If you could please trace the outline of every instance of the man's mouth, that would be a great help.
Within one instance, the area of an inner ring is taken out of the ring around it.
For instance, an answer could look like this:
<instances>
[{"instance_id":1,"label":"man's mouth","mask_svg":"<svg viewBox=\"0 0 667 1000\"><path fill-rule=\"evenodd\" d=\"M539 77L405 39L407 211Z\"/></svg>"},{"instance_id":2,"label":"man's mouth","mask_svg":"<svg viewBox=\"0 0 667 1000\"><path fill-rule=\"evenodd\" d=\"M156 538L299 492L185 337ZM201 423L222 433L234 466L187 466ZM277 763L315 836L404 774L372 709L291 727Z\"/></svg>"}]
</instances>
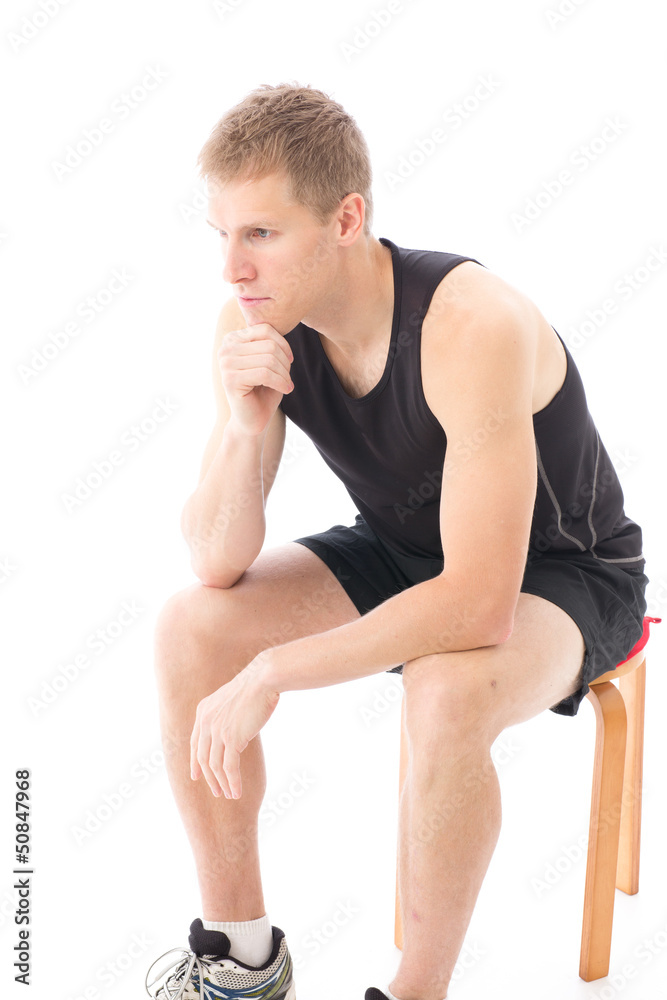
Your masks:
<instances>
[{"instance_id":1,"label":"man's mouth","mask_svg":"<svg viewBox=\"0 0 667 1000\"><path fill-rule=\"evenodd\" d=\"M252 306L260 304L264 302L269 301L269 297L261 297L239 296L238 301L243 305L248 306Z\"/></svg>"}]
</instances>

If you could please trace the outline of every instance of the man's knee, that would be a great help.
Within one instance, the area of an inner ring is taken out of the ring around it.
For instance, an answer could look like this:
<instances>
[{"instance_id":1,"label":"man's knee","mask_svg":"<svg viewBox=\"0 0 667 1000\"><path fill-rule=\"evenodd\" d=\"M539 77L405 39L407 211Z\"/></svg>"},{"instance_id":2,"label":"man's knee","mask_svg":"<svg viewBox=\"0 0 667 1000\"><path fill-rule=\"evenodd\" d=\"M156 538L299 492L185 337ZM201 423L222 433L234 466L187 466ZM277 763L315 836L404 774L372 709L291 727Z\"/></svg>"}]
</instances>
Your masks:
<instances>
[{"instance_id":1,"label":"man's knee","mask_svg":"<svg viewBox=\"0 0 667 1000\"><path fill-rule=\"evenodd\" d=\"M483 681L475 670L475 650L436 654L407 661L402 669L405 698L406 726L412 747L417 750L422 749L427 753L448 744L465 753L476 745L490 745L497 734L497 703L493 678Z\"/></svg>"},{"instance_id":2,"label":"man's knee","mask_svg":"<svg viewBox=\"0 0 667 1000\"><path fill-rule=\"evenodd\" d=\"M174 593L164 604L157 616L154 633L155 667L159 680L176 680L186 670L191 677L194 671L210 671L212 658L216 660L215 671L225 670L225 665L220 657L216 657L216 650L226 650L230 654L241 646L240 625L238 615L228 612L232 589L211 588L199 582Z\"/></svg>"},{"instance_id":3,"label":"man's knee","mask_svg":"<svg viewBox=\"0 0 667 1000\"><path fill-rule=\"evenodd\" d=\"M158 644L163 640L170 642L177 636L191 635L196 636L206 632L210 626L210 603L205 592L211 589L200 583L195 583L171 595L162 607L157 615L155 628L155 639Z\"/></svg>"}]
</instances>

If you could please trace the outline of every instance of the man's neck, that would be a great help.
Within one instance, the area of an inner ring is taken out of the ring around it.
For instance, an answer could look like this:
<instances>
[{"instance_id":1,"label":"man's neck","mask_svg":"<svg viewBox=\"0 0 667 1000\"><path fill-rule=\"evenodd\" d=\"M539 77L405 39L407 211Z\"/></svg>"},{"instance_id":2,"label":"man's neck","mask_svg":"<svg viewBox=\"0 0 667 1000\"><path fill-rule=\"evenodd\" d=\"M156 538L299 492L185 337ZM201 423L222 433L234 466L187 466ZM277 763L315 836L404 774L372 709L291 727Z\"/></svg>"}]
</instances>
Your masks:
<instances>
[{"instance_id":1,"label":"man's neck","mask_svg":"<svg viewBox=\"0 0 667 1000\"><path fill-rule=\"evenodd\" d=\"M341 257L341 265L332 291L315 314L304 318L303 322L319 332L339 354L352 361L371 351L390 337L394 307L393 263L390 249L373 238L358 242Z\"/></svg>"}]
</instances>

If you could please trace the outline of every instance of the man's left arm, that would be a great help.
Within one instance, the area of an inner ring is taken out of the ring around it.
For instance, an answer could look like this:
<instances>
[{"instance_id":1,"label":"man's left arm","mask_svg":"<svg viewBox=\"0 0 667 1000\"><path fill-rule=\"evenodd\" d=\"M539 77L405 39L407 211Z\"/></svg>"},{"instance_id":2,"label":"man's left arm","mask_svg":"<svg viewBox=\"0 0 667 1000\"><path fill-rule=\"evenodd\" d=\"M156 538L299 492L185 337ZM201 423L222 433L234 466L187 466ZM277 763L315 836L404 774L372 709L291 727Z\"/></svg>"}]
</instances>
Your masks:
<instances>
[{"instance_id":1,"label":"man's left arm","mask_svg":"<svg viewBox=\"0 0 667 1000\"><path fill-rule=\"evenodd\" d=\"M437 341L438 391L430 405L448 437L441 492L440 527L444 558L443 573L425 582L412 586L350 623L271 648L257 657L267 687L274 692L321 687L376 673L427 654L468 649L501 643L510 636L525 565L537 485L537 467L532 412L532 400L536 353L535 312L523 298L500 290L493 282L475 297L475 307L445 310L446 323Z\"/></svg>"}]
</instances>

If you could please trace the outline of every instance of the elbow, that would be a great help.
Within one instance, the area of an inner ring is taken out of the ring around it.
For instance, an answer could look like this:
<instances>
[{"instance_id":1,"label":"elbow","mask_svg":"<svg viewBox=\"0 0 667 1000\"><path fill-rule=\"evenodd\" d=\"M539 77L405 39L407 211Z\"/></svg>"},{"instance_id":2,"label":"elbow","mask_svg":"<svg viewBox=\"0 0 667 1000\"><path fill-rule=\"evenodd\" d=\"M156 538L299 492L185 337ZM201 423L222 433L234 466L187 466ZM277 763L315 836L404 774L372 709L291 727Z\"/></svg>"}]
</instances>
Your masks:
<instances>
[{"instance_id":1,"label":"elbow","mask_svg":"<svg viewBox=\"0 0 667 1000\"><path fill-rule=\"evenodd\" d=\"M190 550L190 565L194 574L204 585L221 589L227 589L235 584L243 574L244 570L239 571L232 568L221 565L220 558L213 558L212 546L210 540L206 540L193 532L192 527L187 521L184 510L181 526L184 539Z\"/></svg>"},{"instance_id":2,"label":"elbow","mask_svg":"<svg viewBox=\"0 0 667 1000\"><path fill-rule=\"evenodd\" d=\"M220 568L205 564L198 563L195 559L191 559L191 566L194 573L203 585L220 589L229 589L235 585L241 577L245 571L240 572L234 571L223 572Z\"/></svg>"},{"instance_id":3,"label":"elbow","mask_svg":"<svg viewBox=\"0 0 667 1000\"><path fill-rule=\"evenodd\" d=\"M488 622L485 626L475 630L469 637L466 644L466 648L472 649L487 646L493 646L502 644L508 640L512 634L512 627L506 628L500 626L496 628L489 627Z\"/></svg>"},{"instance_id":4,"label":"elbow","mask_svg":"<svg viewBox=\"0 0 667 1000\"><path fill-rule=\"evenodd\" d=\"M507 609L494 605L486 605L480 601L470 604L476 610L465 617L469 628L461 630L466 634L457 638L457 648L474 648L504 644L513 635L514 621L513 614L507 615Z\"/></svg>"},{"instance_id":5,"label":"elbow","mask_svg":"<svg viewBox=\"0 0 667 1000\"><path fill-rule=\"evenodd\" d=\"M443 651L470 649L503 644L509 640L513 633L516 602L510 606L505 595L492 594L477 587L465 587L452 581L451 575L448 579L443 572L442 583L445 588L445 607L449 604L451 611L445 628L439 637Z\"/></svg>"},{"instance_id":6,"label":"elbow","mask_svg":"<svg viewBox=\"0 0 667 1000\"><path fill-rule=\"evenodd\" d=\"M487 612L486 619L489 625L487 645L496 645L505 643L511 638L514 628L514 621L516 601L512 607L508 607L506 603L497 602L492 605Z\"/></svg>"},{"instance_id":7,"label":"elbow","mask_svg":"<svg viewBox=\"0 0 667 1000\"><path fill-rule=\"evenodd\" d=\"M506 618L503 623L500 624L492 634L486 645L496 645L504 643L510 639L513 633L514 624L513 620L508 623Z\"/></svg>"}]
</instances>

